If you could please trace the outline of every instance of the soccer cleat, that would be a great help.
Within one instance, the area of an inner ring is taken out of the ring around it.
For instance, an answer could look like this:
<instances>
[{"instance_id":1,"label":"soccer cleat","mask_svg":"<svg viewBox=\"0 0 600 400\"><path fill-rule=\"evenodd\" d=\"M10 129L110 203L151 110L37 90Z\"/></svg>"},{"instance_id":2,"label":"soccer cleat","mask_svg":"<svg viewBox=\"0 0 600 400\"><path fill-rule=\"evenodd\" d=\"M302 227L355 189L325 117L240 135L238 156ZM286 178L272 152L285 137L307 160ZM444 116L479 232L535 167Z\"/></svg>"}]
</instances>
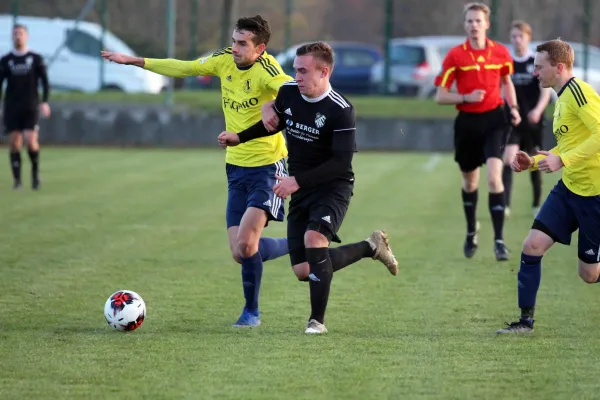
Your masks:
<instances>
[{"instance_id":1,"label":"soccer cleat","mask_svg":"<svg viewBox=\"0 0 600 400\"><path fill-rule=\"evenodd\" d=\"M40 180L36 178L32 180L32 189L34 190L38 190L40 187Z\"/></svg>"},{"instance_id":2,"label":"soccer cleat","mask_svg":"<svg viewBox=\"0 0 600 400\"><path fill-rule=\"evenodd\" d=\"M504 210L504 213L505 219L509 219L510 215L511 211L510 213L510 209L507 205Z\"/></svg>"},{"instance_id":3,"label":"soccer cleat","mask_svg":"<svg viewBox=\"0 0 600 400\"><path fill-rule=\"evenodd\" d=\"M314 319L310 319L307 324L307 326L305 332L307 334L323 334L328 332L325 326Z\"/></svg>"},{"instance_id":4,"label":"soccer cleat","mask_svg":"<svg viewBox=\"0 0 600 400\"><path fill-rule=\"evenodd\" d=\"M387 233L381 230L377 230L372 233L366 240L371 246L375 253L372 258L379 261L384 264L392 275L398 275L398 262L395 257L389 245Z\"/></svg>"},{"instance_id":5,"label":"soccer cleat","mask_svg":"<svg viewBox=\"0 0 600 400\"><path fill-rule=\"evenodd\" d=\"M20 180L15 180L13 184L13 190L17 190L22 188L21 187L22 185Z\"/></svg>"},{"instance_id":6,"label":"soccer cleat","mask_svg":"<svg viewBox=\"0 0 600 400\"><path fill-rule=\"evenodd\" d=\"M250 312L245 308L237 321L233 326L234 327L242 328L249 327L258 327L261 323L259 314L257 311L256 313Z\"/></svg>"},{"instance_id":7,"label":"soccer cleat","mask_svg":"<svg viewBox=\"0 0 600 400\"><path fill-rule=\"evenodd\" d=\"M464 254L466 258L472 258L476 252L476 251L478 247L478 238L476 233L474 234L467 234L464 245Z\"/></svg>"},{"instance_id":8,"label":"soccer cleat","mask_svg":"<svg viewBox=\"0 0 600 400\"><path fill-rule=\"evenodd\" d=\"M526 320L519 320L510 324L506 323L506 327L500 329L495 332L498 334L511 334L534 333L533 325L533 321L530 322Z\"/></svg>"},{"instance_id":9,"label":"soccer cleat","mask_svg":"<svg viewBox=\"0 0 600 400\"><path fill-rule=\"evenodd\" d=\"M538 214L539 214L540 208L541 207L534 207L532 208L533 218L536 219Z\"/></svg>"},{"instance_id":10,"label":"soccer cleat","mask_svg":"<svg viewBox=\"0 0 600 400\"><path fill-rule=\"evenodd\" d=\"M500 240L496 240L494 246L494 250L496 257L497 261L506 261L509 259L508 250L504 242Z\"/></svg>"}]
</instances>

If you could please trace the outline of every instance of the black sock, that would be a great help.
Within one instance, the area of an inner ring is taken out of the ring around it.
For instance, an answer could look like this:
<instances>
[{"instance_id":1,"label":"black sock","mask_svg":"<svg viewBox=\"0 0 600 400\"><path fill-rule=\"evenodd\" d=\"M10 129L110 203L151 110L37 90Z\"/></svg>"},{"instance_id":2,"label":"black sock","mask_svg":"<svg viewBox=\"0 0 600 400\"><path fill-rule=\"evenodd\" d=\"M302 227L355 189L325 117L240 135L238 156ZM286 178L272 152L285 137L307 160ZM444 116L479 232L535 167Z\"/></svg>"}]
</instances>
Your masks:
<instances>
[{"instance_id":1,"label":"black sock","mask_svg":"<svg viewBox=\"0 0 600 400\"><path fill-rule=\"evenodd\" d=\"M493 224L494 230L495 240L503 240L503 227L505 216L505 208L504 204L505 200L505 196L504 191L500 193L489 193L489 208Z\"/></svg>"},{"instance_id":2,"label":"black sock","mask_svg":"<svg viewBox=\"0 0 600 400\"><path fill-rule=\"evenodd\" d=\"M374 256L374 251L371 246L367 241L360 241L362 242L353 243L335 248L329 248L329 256L331 261L333 272L340 270L364 258Z\"/></svg>"},{"instance_id":3,"label":"black sock","mask_svg":"<svg viewBox=\"0 0 600 400\"><path fill-rule=\"evenodd\" d=\"M21 153L19 152L10 152L10 161L13 177L15 181L20 181L21 179Z\"/></svg>"},{"instance_id":4,"label":"black sock","mask_svg":"<svg viewBox=\"0 0 600 400\"><path fill-rule=\"evenodd\" d=\"M328 248L306 248L306 254L310 269L309 282L311 306L311 314L310 319L314 319L320 323L324 323L324 317L327 306L333 274L331 260L329 256Z\"/></svg>"},{"instance_id":5,"label":"black sock","mask_svg":"<svg viewBox=\"0 0 600 400\"><path fill-rule=\"evenodd\" d=\"M38 178L39 164L39 150L35 151L29 150L28 152L32 167L32 178L35 180L39 179Z\"/></svg>"},{"instance_id":6,"label":"black sock","mask_svg":"<svg viewBox=\"0 0 600 400\"><path fill-rule=\"evenodd\" d=\"M505 206L508 207L510 206L511 192L513 180L513 172L510 166L509 165L505 165L503 171L503 173L502 178L505 192Z\"/></svg>"},{"instance_id":7,"label":"black sock","mask_svg":"<svg viewBox=\"0 0 600 400\"><path fill-rule=\"evenodd\" d=\"M534 171L532 171L530 176L533 189L533 207L538 207L540 206L542 187L541 176L541 172L538 170Z\"/></svg>"},{"instance_id":8,"label":"black sock","mask_svg":"<svg viewBox=\"0 0 600 400\"><path fill-rule=\"evenodd\" d=\"M478 197L478 193L477 188L475 191L468 193L463 188L462 193L462 197L464 210L467 222L467 234L476 234L476 209Z\"/></svg>"}]
</instances>

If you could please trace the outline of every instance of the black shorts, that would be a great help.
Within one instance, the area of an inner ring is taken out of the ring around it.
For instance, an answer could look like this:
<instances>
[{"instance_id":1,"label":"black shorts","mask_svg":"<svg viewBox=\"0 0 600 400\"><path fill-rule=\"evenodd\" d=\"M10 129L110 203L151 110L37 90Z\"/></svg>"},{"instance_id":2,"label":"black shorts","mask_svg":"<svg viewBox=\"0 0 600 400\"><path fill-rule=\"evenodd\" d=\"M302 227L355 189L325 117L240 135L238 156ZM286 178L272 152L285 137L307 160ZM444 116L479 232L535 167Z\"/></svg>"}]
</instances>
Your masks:
<instances>
[{"instance_id":1,"label":"black shorts","mask_svg":"<svg viewBox=\"0 0 600 400\"><path fill-rule=\"evenodd\" d=\"M7 135L15 131L32 131L36 129L39 121L39 110L36 106L35 108L5 108L3 113L4 133Z\"/></svg>"},{"instance_id":2,"label":"black shorts","mask_svg":"<svg viewBox=\"0 0 600 400\"><path fill-rule=\"evenodd\" d=\"M508 124L502 106L493 110L482 113L470 113L461 111L455 119L454 130L455 161L459 164L461 171L466 172L472 171L484 164L488 158L497 158L502 159L506 138L508 131Z\"/></svg>"},{"instance_id":3,"label":"black shorts","mask_svg":"<svg viewBox=\"0 0 600 400\"><path fill-rule=\"evenodd\" d=\"M304 237L307 230L314 230L320 232L331 241L341 243L341 239L337 235L347 211L353 194L353 183L349 182L335 183L305 190L301 189L292 195L289 207L287 221L287 235L291 264L296 265L306 261Z\"/></svg>"},{"instance_id":4,"label":"black shorts","mask_svg":"<svg viewBox=\"0 0 600 400\"><path fill-rule=\"evenodd\" d=\"M518 145L521 150L531 155L535 155L536 151L543 148L542 140L543 134L543 124L541 120L538 124L531 124L525 119L516 127L511 127L508 138L507 145Z\"/></svg>"}]
</instances>

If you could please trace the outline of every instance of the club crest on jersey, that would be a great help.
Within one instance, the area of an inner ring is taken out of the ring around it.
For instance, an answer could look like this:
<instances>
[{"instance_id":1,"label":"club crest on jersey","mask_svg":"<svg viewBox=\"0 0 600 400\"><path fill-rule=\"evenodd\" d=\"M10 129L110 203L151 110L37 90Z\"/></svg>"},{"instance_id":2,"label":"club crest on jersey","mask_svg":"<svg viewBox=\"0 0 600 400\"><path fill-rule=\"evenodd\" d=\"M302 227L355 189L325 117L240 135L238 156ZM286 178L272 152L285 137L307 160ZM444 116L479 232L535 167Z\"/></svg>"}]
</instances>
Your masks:
<instances>
[{"instance_id":1,"label":"club crest on jersey","mask_svg":"<svg viewBox=\"0 0 600 400\"><path fill-rule=\"evenodd\" d=\"M251 92L252 91L251 80L252 79L248 79L244 81L243 90L247 93Z\"/></svg>"},{"instance_id":2,"label":"club crest on jersey","mask_svg":"<svg viewBox=\"0 0 600 400\"><path fill-rule=\"evenodd\" d=\"M318 113L316 114L315 123L318 128L322 128L325 125L326 117L320 113Z\"/></svg>"},{"instance_id":3,"label":"club crest on jersey","mask_svg":"<svg viewBox=\"0 0 600 400\"><path fill-rule=\"evenodd\" d=\"M534 69L534 65L532 64L528 64L526 67L527 72L530 74L532 74Z\"/></svg>"}]
</instances>

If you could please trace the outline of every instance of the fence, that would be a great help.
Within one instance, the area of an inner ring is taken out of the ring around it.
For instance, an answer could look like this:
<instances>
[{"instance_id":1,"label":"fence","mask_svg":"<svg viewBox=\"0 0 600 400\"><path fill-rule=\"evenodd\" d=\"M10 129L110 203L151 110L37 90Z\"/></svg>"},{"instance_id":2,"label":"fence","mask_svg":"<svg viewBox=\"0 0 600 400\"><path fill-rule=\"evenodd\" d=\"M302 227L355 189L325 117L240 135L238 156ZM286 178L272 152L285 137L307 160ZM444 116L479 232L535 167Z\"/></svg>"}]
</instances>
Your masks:
<instances>
[{"instance_id":1,"label":"fence","mask_svg":"<svg viewBox=\"0 0 600 400\"><path fill-rule=\"evenodd\" d=\"M0 0L0 12L7 13L69 19L81 18L86 21L99 23L119 37L139 54L151 57L174 57L191 59L229 43L233 23L238 16L261 14L269 21L272 31L272 41L269 47L273 49L283 49L294 43L311 40L342 40L372 43L385 49L389 38L405 36L462 34L462 6L467 2L459 0L207 0ZM535 41L559 37L565 40L600 45L600 24L592 22L592 18L600 19L600 2L589 0L488 0L492 12L491 37L506 41L512 19L524 19L533 26Z\"/></svg>"}]
</instances>

